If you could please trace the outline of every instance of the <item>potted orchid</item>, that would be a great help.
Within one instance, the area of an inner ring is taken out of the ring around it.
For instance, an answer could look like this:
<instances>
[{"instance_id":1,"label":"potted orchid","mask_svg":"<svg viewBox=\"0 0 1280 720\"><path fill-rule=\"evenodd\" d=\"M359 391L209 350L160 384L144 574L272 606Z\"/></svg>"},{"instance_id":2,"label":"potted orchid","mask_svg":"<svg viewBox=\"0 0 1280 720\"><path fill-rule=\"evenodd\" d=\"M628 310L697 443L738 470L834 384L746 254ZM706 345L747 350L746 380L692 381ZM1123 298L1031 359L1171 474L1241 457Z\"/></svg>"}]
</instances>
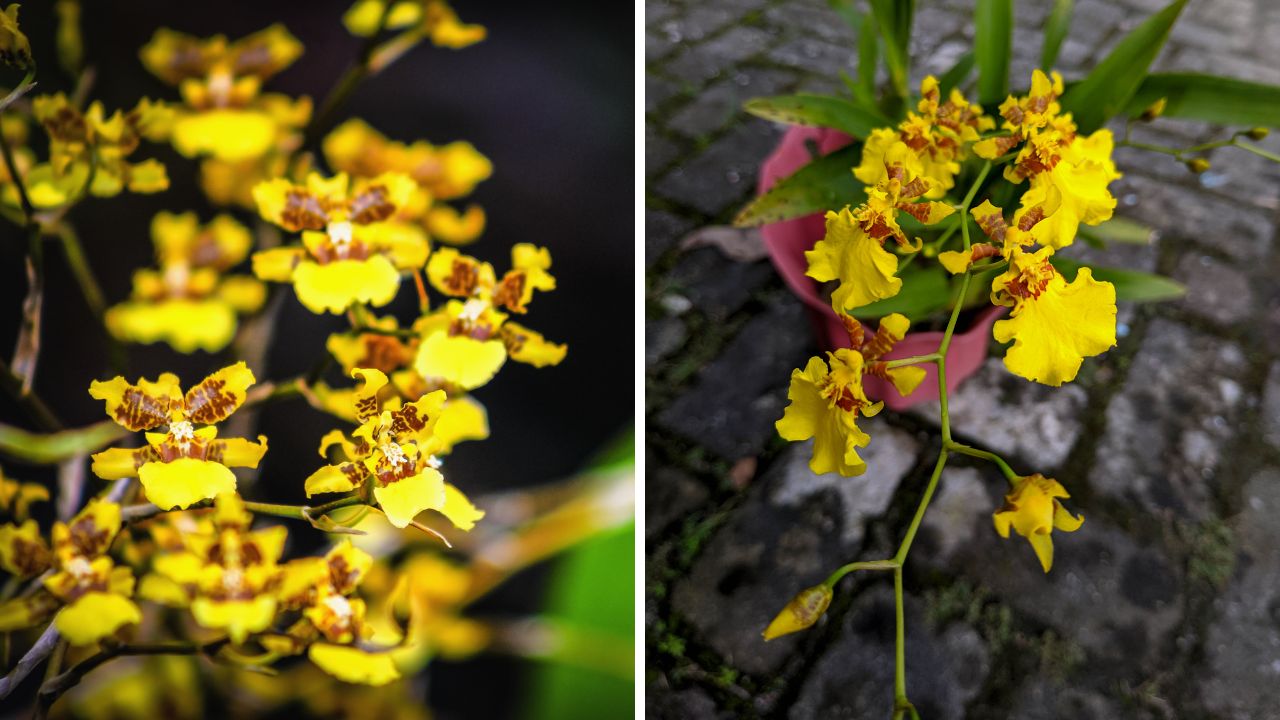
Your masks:
<instances>
[{"instance_id":1,"label":"potted orchid","mask_svg":"<svg viewBox=\"0 0 1280 720\"><path fill-rule=\"evenodd\" d=\"M1210 167L1204 154L1227 145L1280 162L1278 157L1248 142L1263 138L1280 117L1280 88L1213 76L1147 72L1187 2L1176 0L1135 27L1084 78L1068 84L1053 67L1073 14L1071 0L1058 0L1045 25L1042 56L1024 88L1010 92L1009 64L1014 6L1013 0L976 0L974 49L942 76L926 76L915 94L907 82L913 1L871 0L865 14L850 0L832 0L833 8L851 23L859 40L858 76L844 78L848 94L759 98L746 103L752 114L793 125L761 170L759 194L737 217L738 226L760 225L771 258L788 285L811 309L827 352L792 372L786 410L775 426L785 440L814 442L809 468L819 474L861 475L868 467L857 452L873 440L857 423L887 406L898 410L931 398L939 403L941 446L937 464L895 555L847 563L795 597L763 630L766 641L810 627L824 614L842 577L858 571L892 573L897 604L893 718L920 717L906 695L902 599L904 562L950 455L967 455L994 463L1010 485L1003 506L993 509L994 529L1005 538L1012 531L1027 540L1045 573L1053 566L1052 531L1073 532L1083 527L1063 483L1036 472L1020 473L1001 456L954 440L948 413L948 393L983 362L993 335L1012 375L1054 387L1075 380L1083 362L1115 347L1117 302L1166 300L1183 294L1182 286L1166 278L1129 269L1088 266L1070 256L1079 246L1150 241L1151 231L1115 217L1117 203L1110 184L1122 175L1111 154L1118 144L1171 155L1199 174ZM1224 138L1187 149L1130 142L1131 125L1164 116L1227 125ZM875 79L881 62L889 82L878 89Z\"/></svg>"}]
</instances>

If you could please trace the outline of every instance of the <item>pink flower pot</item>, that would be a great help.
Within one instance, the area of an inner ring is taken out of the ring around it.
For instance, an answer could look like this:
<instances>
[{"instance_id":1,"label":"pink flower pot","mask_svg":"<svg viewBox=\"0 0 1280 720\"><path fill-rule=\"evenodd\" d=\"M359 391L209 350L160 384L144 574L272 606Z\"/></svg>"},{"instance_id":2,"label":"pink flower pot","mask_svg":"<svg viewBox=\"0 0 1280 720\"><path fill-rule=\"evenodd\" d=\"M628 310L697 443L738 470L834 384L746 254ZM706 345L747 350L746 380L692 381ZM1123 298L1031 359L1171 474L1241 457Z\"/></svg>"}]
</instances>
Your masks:
<instances>
[{"instance_id":1,"label":"pink flower pot","mask_svg":"<svg viewBox=\"0 0 1280 720\"><path fill-rule=\"evenodd\" d=\"M807 265L804 255L825 235L825 222L822 213L765 225L761 231L770 259L792 292L808 306L821 344L828 349L850 346L848 335L830 305L820 294L819 283L806 275ZM762 164L757 192L762 195L779 180L789 176L810 161L810 153L805 141L813 141L821 154L825 155L848 145L853 139L842 132L828 129L793 127L787 131L776 149ZM980 313L969 327L956 329L947 356L947 382L949 392L978 370L985 359L992 325L1006 308L992 307ZM884 401L888 408L900 412L923 402L938 400L936 368L932 364L923 366L928 375L916 391L907 397L900 395L891 383L877 377L865 376L864 386L869 397ZM934 331L908 334L885 358L893 359L937 352L943 333ZM868 333L874 332L874 328L866 327Z\"/></svg>"}]
</instances>

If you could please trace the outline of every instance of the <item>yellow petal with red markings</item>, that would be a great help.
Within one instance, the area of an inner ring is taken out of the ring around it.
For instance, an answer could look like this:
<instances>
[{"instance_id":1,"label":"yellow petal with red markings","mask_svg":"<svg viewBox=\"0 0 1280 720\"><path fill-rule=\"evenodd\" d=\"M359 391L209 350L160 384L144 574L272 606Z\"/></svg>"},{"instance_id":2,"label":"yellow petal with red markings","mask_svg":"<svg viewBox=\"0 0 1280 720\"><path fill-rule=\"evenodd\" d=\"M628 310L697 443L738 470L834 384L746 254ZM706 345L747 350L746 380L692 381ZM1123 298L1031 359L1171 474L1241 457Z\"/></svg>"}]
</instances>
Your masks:
<instances>
[{"instance_id":1,"label":"yellow petal with red markings","mask_svg":"<svg viewBox=\"0 0 1280 720\"><path fill-rule=\"evenodd\" d=\"M91 471L98 477L105 480L115 480L125 478L137 477L139 468L145 463L159 459L156 453L150 446L136 449L120 448L111 448L92 455Z\"/></svg>"},{"instance_id":2,"label":"yellow petal with red markings","mask_svg":"<svg viewBox=\"0 0 1280 720\"><path fill-rule=\"evenodd\" d=\"M177 376L164 372L154 383L143 378L139 380L137 385L132 385L119 376L109 381L93 381L88 391L94 399L104 400L107 415L123 426L134 431L146 430L169 422L173 411L181 408L182 398Z\"/></svg>"},{"instance_id":3,"label":"yellow petal with red markings","mask_svg":"<svg viewBox=\"0 0 1280 720\"><path fill-rule=\"evenodd\" d=\"M316 494L343 492L348 492L355 489L360 478L364 476L362 466L351 463L343 463L339 465L325 465L313 473L305 480L304 489L308 498Z\"/></svg>"},{"instance_id":4,"label":"yellow petal with red markings","mask_svg":"<svg viewBox=\"0 0 1280 720\"><path fill-rule=\"evenodd\" d=\"M559 364L567 354L567 345L546 341L541 334L513 322L505 322L500 330L500 334L509 355L513 360L539 367Z\"/></svg>"},{"instance_id":5,"label":"yellow petal with red markings","mask_svg":"<svg viewBox=\"0 0 1280 720\"><path fill-rule=\"evenodd\" d=\"M256 382L255 376L243 361L214 372L205 378L186 393L185 400L187 417L193 422L201 424L212 424L219 422L232 414L245 400L247 389Z\"/></svg>"},{"instance_id":6,"label":"yellow petal with red markings","mask_svg":"<svg viewBox=\"0 0 1280 720\"><path fill-rule=\"evenodd\" d=\"M236 478L229 468L219 463L189 458L181 458L168 463L149 462L139 467L138 476L149 500L164 510L183 509L203 500L210 499L224 492L235 492Z\"/></svg>"},{"instance_id":7,"label":"yellow petal with red markings","mask_svg":"<svg viewBox=\"0 0 1280 720\"><path fill-rule=\"evenodd\" d=\"M19 578L34 577L49 568L52 561L52 555L42 536L38 525L34 520L28 519L20 525L8 524L0 525L0 568Z\"/></svg>"},{"instance_id":8,"label":"yellow petal with red markings","mask_svg":"<svg viewBox=\"0 0 1280 720\"><path fill-rule=\"evenodd\" d=\"M491 288L497 279L490 263L481 262L472 257L459 253L456 249L448 247L440 247L432 253L426 268L429 281L441 293L455 297L471 297L477 288Z\"/></svg>"}]
</instances>

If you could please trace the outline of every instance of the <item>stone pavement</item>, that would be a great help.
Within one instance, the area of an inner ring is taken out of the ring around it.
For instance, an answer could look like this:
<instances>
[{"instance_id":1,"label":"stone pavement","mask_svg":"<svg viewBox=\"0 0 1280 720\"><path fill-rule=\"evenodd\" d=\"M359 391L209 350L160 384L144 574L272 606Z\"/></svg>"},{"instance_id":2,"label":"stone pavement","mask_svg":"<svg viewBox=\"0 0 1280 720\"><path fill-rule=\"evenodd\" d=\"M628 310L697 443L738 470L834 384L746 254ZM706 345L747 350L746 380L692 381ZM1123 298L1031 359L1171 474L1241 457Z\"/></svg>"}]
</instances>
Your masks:
<instances>
[{"instance_id":1,"label":"stone pavement","mask_svg":"<svg viewBox=\"0 0 1280 720\"><path fill-rule=\"evenodd\" d=\"M1057 537L1054 572L1044 576L1024 541L1001 541L990 525L1004 482L989 466L959 460L948 467L906 575L909 693L926 718L1280 718L1280 366L1280 239L1280 167L1238 150L1218 150L1211 171L1197 178L1171 158L1120 148L1119 214L1158 228L1154 245L1086 252L1088 261L1161 271L1189 286L1185 301L1121 308L1120 346L1085 365L1078 383L1055 391L1009 376L996 357L954 396L955 426L965 440L1006 454L1016 468L1056 475L1088 520L1080 532ZM725 225L754 189L757 167L779 138L782 128L739 111L750 96L839 88L838 72L856 63L854 37L821 0L646 0L646 369L648 437L646 672L650 718L858 718L887 716L892 694L892 596L884 577L845 579L829 614L811 631L763 644L759 631L795 591L819 581L839 563L891 553L914 508L938 449L935 420L928 411L882 415L867 423L869 472L860 478L816 477L805 466L809 447L788 445L774 435L790 373L816 350L806 315L759 253L758 235L718 233L712 242L681 242L701 228ZM1261 0L1192 0L1157 64L1158 69L1199 70L1280 84L1280 4ZM1077 0L1073 27L1059 60L1067 79L1080 77L1120 36L1166 0ZM914 77L947 69L972 43L971 0L919 0L913 36ZM1014 78L1027 78L1039 54L1040 28L1051 1L1017 2ZM1223 135L1219 127L1162 120L1135 133L1137 139L1182 147ZM1263 145L1280 151L1274 134Z\"/></svg>"}]
</instances>

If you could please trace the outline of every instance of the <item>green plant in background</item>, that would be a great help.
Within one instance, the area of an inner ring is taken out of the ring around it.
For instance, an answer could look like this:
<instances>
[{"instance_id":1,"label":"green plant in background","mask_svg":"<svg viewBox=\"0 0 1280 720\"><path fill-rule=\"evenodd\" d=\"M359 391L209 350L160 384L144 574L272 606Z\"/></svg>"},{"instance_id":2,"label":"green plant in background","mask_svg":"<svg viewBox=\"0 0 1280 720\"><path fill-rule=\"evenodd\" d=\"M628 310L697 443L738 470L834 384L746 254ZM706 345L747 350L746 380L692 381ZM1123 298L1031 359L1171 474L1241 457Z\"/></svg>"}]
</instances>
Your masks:
<instances>
[{"instance_id":1,"label":"green plant in background","mask_svg":"<svg viewBox=\"0 0 1280 720\"><path fill-rule=\"evenodd\" d=\"M1066 83L1052 68L1071 21L1073 2L1057 0L1045 24L1041 58L1027 91L1008 94L1014 8L1013 0L976 0L974 49L939 77L925 77L918 96L908 95L909 43L914 3L871 0L865 12L849 0L832 0L832 8L849 22L860 44L857 76L842 76L848 93L834 96L804 94L751 100L745 108L757 116L792 124L837 129L853 137L851 145L814 159L745 207L735 222L752 226L826 211L826 235L806 256L809 278L832 283L831 306L848 332L850 346L813 359L792 374L788 408L776 427L785 440L814 440L812 471L859 475L867 468L856 452L872 440L855 422L882 409L862 390L865 375L884 378L906 396L925 379L924 365L937 367L942 450L898 550L891 558L853 562L836 569L823 583L800 592L765 629L765 640L812 626L826 612L838 581L855 570L892 572L897 608L893 718L920 717L906 695L902 568L949 456L959 453L995 463L1010 484L1004 505L993 512L994 529L1005 538L1012 531L1027 539L1045 572L1053 565L1052 531L1077 532L1084 520L1066 509L1067 488L1040 473L1018 474L1002 457L955 441L948 413L947 356L961 311L990 302L1008 308L1008 316L994 325L995 340L1009 344L1004 365L1017 376L1056 387L1075 378L1083 361L1116 345L1116 301L1162 301L1182 295L1183 287L1166 278L1130 269L1092 268L1059 254L1079 239L1092 246L1151 242L1150 230L1112 216L1117 202L1107 186L1120 176L1111 157L1116 144L1171 155L1199 174L1210 167L1205 154L1229 146L1280 162L1280 158L1246 141L1262 139L1280 118L1280 87L1197 74L1147 72L1187 2L1176 0L1138 25L1082 80ZM1219 140L1183 149L1132 142L1130 127L1159 117L1202 120L1238 128ZM945 312L945 330L935 353L886 360L912 322ZM1124 133L1118 140L1104 125L1122 119ZM859 318L881 318L878 331L867 332ZM879 62L888 73L883 88L874 83ZM963 90L972 87L978 100L971 103Z\"/></svg>"}]
</instances>

